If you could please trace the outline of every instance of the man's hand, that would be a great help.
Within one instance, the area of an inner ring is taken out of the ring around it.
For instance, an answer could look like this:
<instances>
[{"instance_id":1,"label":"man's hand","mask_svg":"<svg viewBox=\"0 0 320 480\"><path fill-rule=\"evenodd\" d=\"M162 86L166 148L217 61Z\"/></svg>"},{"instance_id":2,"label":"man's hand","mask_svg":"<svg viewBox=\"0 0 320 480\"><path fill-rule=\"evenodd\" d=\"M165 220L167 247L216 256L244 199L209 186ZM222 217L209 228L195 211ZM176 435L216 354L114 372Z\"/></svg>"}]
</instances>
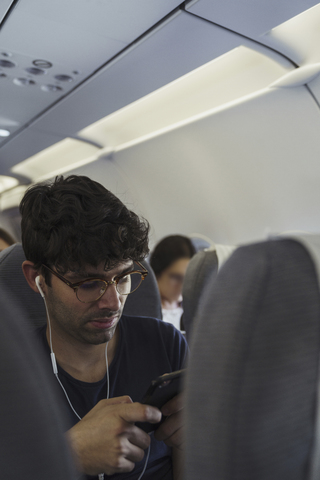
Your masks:
<instances>
[{"instance_id":1,"label":"man's hand","mask_svg":"<svg viewBox=\"0 0 320 480\"><path fill-rule=\"evenodd\" d=\"M182 410L184 405L183 402L183 397L181 393L171 400L164 405L161 409L162 414L168 417L160 426L156 431L154 435L156 439L160 441L164 441L168 446L172 447L176 447L178 449L183 449L184 439L183 423Z\"/></svg>"},{"instance_id":2,"label":"man's hand","mask_svg":"<svg viewBox=\"0 0 320 480\"><path fill-rule=\"evenodd\" d=\"M132 402L129 396L124 396L101 401L78 423L67 432L78 468L87 475L96 475L103 472L109 475L116 473L132 471L136 462L141 461L144 455L144 450L151 444L149 435L134 425L135 422L143 422L158 423L161 419L161 413L157 408Z\"/></svg>"}]
</instances>

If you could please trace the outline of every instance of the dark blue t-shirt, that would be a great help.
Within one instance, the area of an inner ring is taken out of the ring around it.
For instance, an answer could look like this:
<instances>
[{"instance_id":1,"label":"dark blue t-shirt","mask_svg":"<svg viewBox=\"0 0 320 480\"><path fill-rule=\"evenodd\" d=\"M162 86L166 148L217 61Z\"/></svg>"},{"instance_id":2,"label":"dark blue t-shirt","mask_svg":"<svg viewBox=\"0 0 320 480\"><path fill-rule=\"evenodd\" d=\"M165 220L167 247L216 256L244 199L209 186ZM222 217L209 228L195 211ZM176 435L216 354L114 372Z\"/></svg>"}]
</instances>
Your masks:
<instances>
[{"instance_id":1,"label":"dark blue t-shirt","mask_svg":"<svg viewBox=\"0 0 320 480\"><path fill-rule=\"evenodd\" d=\"M140 401L152 380L163 374L184 368L188 351L186 341L179 331L169 324L155 319L144 317L131 317L123 315L118 326L120 332L118 346L113 360L109 368L110 398L128 395L135 401ZM107 383L106 376L99 382L87 383L75 379L58 366L58 374L61 381L75 410L81 418L91 410L101 399L105 399L107 395ZM142 480L172 480L171 449L162 442L158 442L151 433L151 449L146 471ZM128 473L105 476L105 478L117 480L128 479L132 480L138 479L145 463L145 457L141 462L137 463L133 471ZM73 413L61 388L57 382L58 393L66 410L68 421L67 430L80 420ZM46 326L36 330L49 358L50 351L46 337ZM87 480L93 479L98 477L87 476Z\"/></svg>"}]
</instances>

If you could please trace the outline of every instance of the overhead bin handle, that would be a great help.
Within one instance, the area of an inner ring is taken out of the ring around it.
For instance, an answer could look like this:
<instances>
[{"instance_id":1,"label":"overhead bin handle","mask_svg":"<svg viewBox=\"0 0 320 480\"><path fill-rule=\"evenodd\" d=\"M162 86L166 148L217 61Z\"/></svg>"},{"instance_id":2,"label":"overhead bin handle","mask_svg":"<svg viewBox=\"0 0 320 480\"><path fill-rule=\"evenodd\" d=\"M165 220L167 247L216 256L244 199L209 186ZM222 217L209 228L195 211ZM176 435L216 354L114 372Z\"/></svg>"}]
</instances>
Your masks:
<instances>
[{"instance_id":1,"label":"overhead bin handle","mask_svg":"<svg viewBox=\"0 0 320 480\"><path fill-rule=\"evenodd\" d=\"M300 67L293 70L283 76L279 79L269 85L269 88L291 88L301 86L309 83L319 75L320 71L320 63L314 63L316 64L311 64Z\"/></svg>"}]
</instances>

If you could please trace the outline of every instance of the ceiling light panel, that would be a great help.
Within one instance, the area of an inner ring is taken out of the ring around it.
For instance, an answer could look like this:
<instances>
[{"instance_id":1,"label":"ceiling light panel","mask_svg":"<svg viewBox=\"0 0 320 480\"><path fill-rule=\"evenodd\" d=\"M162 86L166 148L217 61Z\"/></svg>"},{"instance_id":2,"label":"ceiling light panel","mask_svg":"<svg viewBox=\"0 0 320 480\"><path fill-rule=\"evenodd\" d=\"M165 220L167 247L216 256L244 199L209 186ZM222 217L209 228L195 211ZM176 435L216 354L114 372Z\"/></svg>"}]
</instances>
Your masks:
<instances>
[{"instance_id":1,"label":"ceiling light panel","mask_svg":"<svg viewBox=\"0 0 320 480\"><path fill-rule=\"evenodd\" d=\"M80 166L85 163L89 163L90 159L93 161L98 149L92 145L72 139L67 138L31 157L13 167L11 171L15 174L21 175L31 179L33 182L41 181L56 175L61 174L71 169Z\"/></svg>"},{"instance_id":2,"label":"ceiling light panel","mask_svg":"<svg viewBox=\"0 0 320 480\"><path fill-rule=\"evenodd\" d=\"M320 51L318 47L320 43L320 32L319 28L320 20L320 3L314 7L306 11L273 29L264 37L264 41L274 48L279 49L292 58L297 64L301 66L301 72L297 72L297 75L310 71L317 72L320 62ZM317 100L320 105L320 80L319 76L315 76L313 80L312 74L308 80L308 86Z\"/></svg>"},{"instance_id":3,"label":"ceiling light panel","mask_svg":"<svg viewBox=\"0 0 320 480\"><path fill-rule=\"evenodd\" d=\"M0 153L0 173L6 175L11 174L11 167L19 163L41 151L61 141L65 137L58 136L44 132L35 131L30 128L24 130L9 141L1 146Z\"/></svg>"},{"instance_id":4,"label":"ceiling light panel","mask_svg":"<svg viewBox=\"0 0 320 480\"><path fill-rule=\"evenodd\" d=\"M201 0L190 6L189 11L220 25L247 36L257 39L268 31L282 23L319 3L318 0L305 0L301 1L297 0L231 0L226 1L216 0Z\"/></svg>"},{"instance_id":5,"label":"ceiling light panel","mask_svg":"<svg viewBox=\"0 0 320 480\"><path fill-rule=\"evenodd\" d=\"M4 191L2 195L1 193L0 200L0 210L3 211L7 209L15 208L19 205L22 198L28 187L24 185L20 185L12 189Z\"/></svg>"},{"instance_id":6,"label":"ceiling light panel","mask_svg":"<svg viewBox=\"0 0 320 480\"><path fill-rule=\"evenodd\" d=\"M320 21L320 3L318 5L310 9L282 24L273 29L264 36L263 40L274 48L281 49L284 53L292 58L297 64L302 65L311 64L320 62L320 49L319 51L320 35L319 23Z\"/></svg>"},{"instance_id":7,"label":"ceiling light panel","mask_svg":"<svg viewBox=\"0 0 320 480\"><path fill-rule=\"evenodd\" d=\"M0 194L5 191L15 187L19 184L18 180L12 177L11 177L0 175Z\"/></svg>"},{"instance_id":8,"label":"ceiling light panel","mask_svg":"<svg viewBox=\"0 0 320 480\"><path fill-rule=\"evenodd\" d=\"M146 135L154 135L160 130L169 128L176 124L187 120L202 113L250 94L253 92L264 88L287 73L288 69L262 54L245 47L239 47L206 64L126 107L112 114L79 132L78 135L109 146L115 149L130 142L134 142L144 139Z\"/></svg>"}]
</instances>

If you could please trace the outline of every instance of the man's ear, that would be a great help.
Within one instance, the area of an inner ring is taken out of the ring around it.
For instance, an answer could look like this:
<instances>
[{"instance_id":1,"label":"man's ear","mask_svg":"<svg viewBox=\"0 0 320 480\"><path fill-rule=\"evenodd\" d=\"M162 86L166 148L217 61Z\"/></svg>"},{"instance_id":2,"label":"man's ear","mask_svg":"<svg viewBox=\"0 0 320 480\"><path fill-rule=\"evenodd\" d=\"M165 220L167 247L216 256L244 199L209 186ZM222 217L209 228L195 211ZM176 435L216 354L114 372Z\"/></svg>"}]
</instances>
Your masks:
<instances>
[{"instance_id":1,"label":"man's ear","mask_svg":"<svg viewBox=\"0 0 320 480\"><path fill-rule=\"evenodd\" d=\"M39 271L34 268L34 263L30 261L27 260L23 262L22 267L23 272L26 279L29 285L35 292L39 293L39 291L35 281L36 277L40 276L40 285L43 291L45 291L45 282L43 277L39 272Z\"/></svg>"}]
</instances>

